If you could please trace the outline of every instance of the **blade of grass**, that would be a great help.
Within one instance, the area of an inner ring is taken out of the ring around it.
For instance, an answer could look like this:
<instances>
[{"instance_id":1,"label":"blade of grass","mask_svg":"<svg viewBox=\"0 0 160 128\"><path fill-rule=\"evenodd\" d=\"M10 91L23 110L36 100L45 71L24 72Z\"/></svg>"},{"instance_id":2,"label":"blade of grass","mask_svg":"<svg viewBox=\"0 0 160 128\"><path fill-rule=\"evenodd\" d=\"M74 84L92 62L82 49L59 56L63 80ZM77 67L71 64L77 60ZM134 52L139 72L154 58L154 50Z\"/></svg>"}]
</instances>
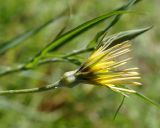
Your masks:
<instances>
[{"instance_id":1,"label":"blade of grass","mask_svg":"<svg viewBox=\"0 0 160 128\"><path fill-rule=\"evenodd\" d=\"M108 46L111 47L115 45L123 42L129 40L133 39L138 36L144 33L145 32L146 32L152 28L152 26L148 27L147 27L139 29L131 30L118 33L110 36L105 39L104 40L102 43L102 45L106 43L107 41L108 40L112 38L114 38L114 39L110 45Z\"/></svg>"},{"instance_id":2,"label":"blade of grass","mask_svg":"<svg viewBox=\"0 0 160 128\"><path fill-rule=\"evenodd\" d=\"M103 34L105 37L105 33L118 22L123 14L118 14L120 15L117 15L105 29L97 33L95 37L93 39L87 46L88 47L95 47L97 43L99 44L103 39ZM117 9L115 10L117 11L121 11L126 10L131 6L137 3L139 0L130 0L128 3Z\"/></svg>"},{"instance_id":3,"label":"blade of grass","mask_svg":"<svg viewBox=\"0 0 160 128\"><path fill-rule=\"evenodd\" d=\"M78 35L79 35L89 29L100 23L109 18L116 15L120 14L129 13L126 11L113 11L109 13L107 13L105 14L95 18L86 22L71 30L66 33L60 37L60 38L53 41L47 46L42 50L42 53L46 53L50 51L51 50L53 51L57 49L63 45L68 41L72 39Z\"/></svg>"},{"instance_id":4,"label":"blade of grass","mask_svg":"<svg viewBox=\"0 0 160 128\"><path fill-rule=\"evenodd\" d=\"M67 43L70 40L76 37L84 32L89 29L100 23L105 20L115 15L121 14L123 13L127 13L127 11L112 11L112 12L105 14L101 16L95 18L86 22L71 30L60 36L59 38L52 41L44 48L37 53L35 57L30 61L29 62L26 66L26 68L35 66L41 58L43 58L48 52L57 50L59 48L63 45Z\"/></svg>"},{"instance_id":5,"label":"blade of grass","mask_svg":"<svg viewBox=\"0 0 160 128\"><path fill-rule=\"evenodd\" d=\"M146 27L144 28L131 30L125 31L118 33L115 34L110 36L101 43L104 43L109 39L113 37L114 37L114 39L111 45L115 45L122 42L129 40L131 40L144 33L148 31L152 28L152 26L150 27ZM75 50L70 53L69 53L64 56L61 57L66 57L64 58L68 57L73 56L84 53L89 52L90 52L96 49L95 47L90 47L82 49L78 50Z\"/></svg>"},{"instance_id":6,"label":"blade of grass","mask_svg":"<svg viewBox=\"0 0 160 128\"><path fill-rule=\"evenodd\" d=\"M117 109L114 115L113 120L115 120L118 114L118 113L120 110L124 102L125 98L125 96L123 96L122 100Z\"/></svg>"},{"instance_id":7,"label":"blade of grass","mask_svg":"<svg viewBox=\"0 0 160 128\"><path fill-rule=\"evenodd\" d=\"M23 33L23 34L20 35L11 40L0 45L0 55L5 53L6 52L10 49L22 43L27 39L35 35L42 30L47 26L57 20L63 16L64 16L65 12L62 12L62 13L55 17L49 20L45 23L35 28Z\"/></svg>"},{"instance_id":8,"label":"blade of grass","mask_svg":"<svg viewBox=\"0 0 160 128\"><path fill-rule=\"evenodd\" d=\"M114 36L116 37L115 40L114 40L112 45L115 44L120 43L127 40L130 40L142 34L150 29L152 27L148 27L140 29L126 31L115 34L110 37ZM92 48L88 48L77 50L72 51L72 52L60 57L61 58L54 58L42 60L39 61L37 66L39 66L47 63L62 62L67 62L75 64L76 63L68 60L66 59L69 57L75 56L77 55L95 50L95 47L90 47ZM33 67L27 68L26 69L26 64L22 64L22 65L16 67L18 68L12 68L4 70L6 71L0 72L0 76L4 76L10 74L22 71L31 69ZM78 66L81 63L77 60L78 64L79 62ZM106 41L102 42L105 43L105 42Z\"/></svg>"},{"instance_id":9,"label":"blade of grass","mask_svg":"<svg viewBox=\"0 0 160 128\"><path fill-rule=\"evenodd\" d=\"M150 104L151 105L155 106L156 108L160 109L160 105L156 103L152 100L144 95L138 92L134 93L134 94L142 99L146 102Z\"/></svg>"},{"instance_id":10,"label":"blade of grass","mask_svg":"<svg viewBox=\"0 0 160 128\"><path fill-rule=\"evenodd\" d=\"M27 31L20 35L19 35L13 39L9 41L5 42L4 43L0 45L0 55L5 53L6 52L10 49L15 47L20 44L27 39L35 35L46 27L55 21L63 17L68 15L67 13L69 12L70 15L70 6L68 6L65 10L58 15L52 18L46 22L41 25L37 27ZM80 2L76 2L72 5L74 10L75 12L76 10L81 3ZM65 30L65 26L64 26L61 31L57 34L57 37L61 35L64 31ZM66 24L67 26L67 22L68 22L67 20Z\"/></svg>"}]
</instances>

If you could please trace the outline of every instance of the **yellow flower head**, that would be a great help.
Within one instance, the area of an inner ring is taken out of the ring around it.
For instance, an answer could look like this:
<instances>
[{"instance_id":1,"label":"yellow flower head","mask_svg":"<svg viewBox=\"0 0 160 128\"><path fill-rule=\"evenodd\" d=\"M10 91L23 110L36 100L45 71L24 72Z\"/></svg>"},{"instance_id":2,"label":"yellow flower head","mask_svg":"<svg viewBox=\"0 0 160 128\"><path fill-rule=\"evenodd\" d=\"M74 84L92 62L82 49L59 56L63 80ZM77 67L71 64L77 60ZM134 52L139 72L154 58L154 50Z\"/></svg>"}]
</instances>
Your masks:
<instances>
[{"instance_id":1,"label":"yellow flower head","mask_svg":"<svg viewBox=\"0 0 160 128\"><path fill-rule=\"evenodd\" d=\"M76 79L79 82L89 83L91 84L102 85L106 86L115 91L124 94L123 92L135 93L135 91L130 89L122 88L123 85L140 85L142 84L136 81L141 78L140 77L139 74L136 70L139 68L126 68L128 69L121 68L131 59L129 58L121 58L129 52L131 51L131 43L128 41L127 41L120 44L118 44L112 47L108 48L108 45L104 45L99 48L89 57L86 61L77 71L73 71L67 74L66 75L67 78L69 78L68 75L73 76L69 79L74 80ZM118 86L122 86L120 87L116 87Z\"/></svg>"}]
</instances>

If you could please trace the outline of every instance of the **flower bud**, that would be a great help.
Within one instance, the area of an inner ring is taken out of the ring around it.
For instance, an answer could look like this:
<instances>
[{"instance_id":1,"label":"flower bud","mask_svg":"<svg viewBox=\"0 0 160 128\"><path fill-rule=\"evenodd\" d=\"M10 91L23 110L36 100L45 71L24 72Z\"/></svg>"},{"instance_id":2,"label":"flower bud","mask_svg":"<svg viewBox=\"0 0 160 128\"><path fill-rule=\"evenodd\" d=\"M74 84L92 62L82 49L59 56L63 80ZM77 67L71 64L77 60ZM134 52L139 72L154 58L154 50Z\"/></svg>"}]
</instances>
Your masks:
<instances>
[{"instance_id":1,"label":"flower bud","mask_svg":"<svg viewBox=\"0 0 160 128\"><path fill-rule=\"evenodd\" d=\"M78 81L77 80L76 74L75 76L76 70L73 71L71 71L64 73L64 74L61 80L60 81L60 86L65 87L75 87L73 86L77 85Z\"/></svg>"}]
</instances>

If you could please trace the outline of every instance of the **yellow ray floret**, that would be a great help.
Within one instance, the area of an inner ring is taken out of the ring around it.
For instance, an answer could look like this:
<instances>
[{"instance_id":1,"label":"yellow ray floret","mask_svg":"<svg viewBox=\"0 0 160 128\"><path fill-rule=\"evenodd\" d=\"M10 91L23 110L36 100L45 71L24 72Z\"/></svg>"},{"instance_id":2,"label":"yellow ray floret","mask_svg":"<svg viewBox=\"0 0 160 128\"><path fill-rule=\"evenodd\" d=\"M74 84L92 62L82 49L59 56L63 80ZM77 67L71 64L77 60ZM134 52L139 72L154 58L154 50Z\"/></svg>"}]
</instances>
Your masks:
<instances>
[{"instance_id":1,"label":"yellow ray floret","mask_svg":"<svg viewBox=\"0 0 160 128\"><path fill-rule=\"evenodd\" d=\"M121 67L125 65L131 58L123 59L119 60L120 57L127 54L127 53L131 51L131 43L127 41L116 45L112 47L107 49L108 45L104 45L94 52L83 65L80 70L82 79L83 79L91 83L107 86L111 89L118 92L126 92L133 93L134 91L129 89L116 87L116 86L127 85L141 85L141 83L136 80L139 80L140 78L139 74L137 71L138 68L133 68L121 69Z\"/></svg>"}]
</instances>

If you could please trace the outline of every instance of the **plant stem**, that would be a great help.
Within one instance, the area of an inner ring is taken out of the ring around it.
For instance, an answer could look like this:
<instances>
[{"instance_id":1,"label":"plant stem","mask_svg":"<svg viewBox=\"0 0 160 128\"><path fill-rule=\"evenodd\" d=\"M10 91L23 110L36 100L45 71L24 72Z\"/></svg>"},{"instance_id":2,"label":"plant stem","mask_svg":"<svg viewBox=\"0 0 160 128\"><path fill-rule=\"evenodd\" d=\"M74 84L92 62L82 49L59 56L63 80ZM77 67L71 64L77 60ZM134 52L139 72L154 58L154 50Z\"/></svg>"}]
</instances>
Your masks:
<instances>
[{"instance_id":1,"label":"plant stem","mask_svg":"<svg viewBox=\"0 0 160 128\"><path fill-rule=\"evenodd\" d=\"M0 72L0 77L6 75L14 73L25 70L24 65L20 65L15 68L6 69L5 71Z\"/></svg>"},{"instance_id":2,"label":"plant stem","mask_svg":"<svg viewBox=\"0 0 160 128\"><path fill-rule=\"evenodd\" d=\"M35 88L27 89L13 90L0 91L0 95L13 94L20 94L29 93L42 92L47 91L53 89L55 89L59 87L59 81L58 81L54 83L46 86L45 87Z\"/></svg>"},{"instance_id":3,"label":"plant stem","mask_svg":"<svg viewBox=\"0 0 160 128\"><path fill-rule=\"evenodd\" d=\"M73 56L84 53L92 51L96 48L93 47L89 47L91 48L86 48L78 50L76 50L62 57L65 58Z\"/></svg>"},{"instance_id":4,"label":"plant stem","mask_svg":"<svg viewBox=\"0 0 160 128\"><path fill-rule=\"evenodd\" d=\"M90 52L90 51L94 50L93 46L92 48L88 48L74 51L66 55L59 58L46 59L44 60L39 61L37 66L38 66L48 63L49 63L53 62L51 63L56 62L69 62L74 64L76 64L71 61L67 61L69 60L66 58L73 56L81 54L86 52ZM31 68L26 68L26 65L24 64L20 65L22 66L17 66L17 68L11 68L6 70L2 72L0 72L0 77L3 76L14 73L26 70L33 69L30 67Z\"/></svg>"},{"instance_id":5,"label":"plant stem","mask_svg":"<svg viewBox=\"0 0 160 128\"><path fill-rule=\"evenodd\" d=\"M125 98L125 96L123 96L122 100L117 109L114 115L113 120L115 120L117 116L117 115L121 108L124 102Z\"/></svg>"}]
</instances>

